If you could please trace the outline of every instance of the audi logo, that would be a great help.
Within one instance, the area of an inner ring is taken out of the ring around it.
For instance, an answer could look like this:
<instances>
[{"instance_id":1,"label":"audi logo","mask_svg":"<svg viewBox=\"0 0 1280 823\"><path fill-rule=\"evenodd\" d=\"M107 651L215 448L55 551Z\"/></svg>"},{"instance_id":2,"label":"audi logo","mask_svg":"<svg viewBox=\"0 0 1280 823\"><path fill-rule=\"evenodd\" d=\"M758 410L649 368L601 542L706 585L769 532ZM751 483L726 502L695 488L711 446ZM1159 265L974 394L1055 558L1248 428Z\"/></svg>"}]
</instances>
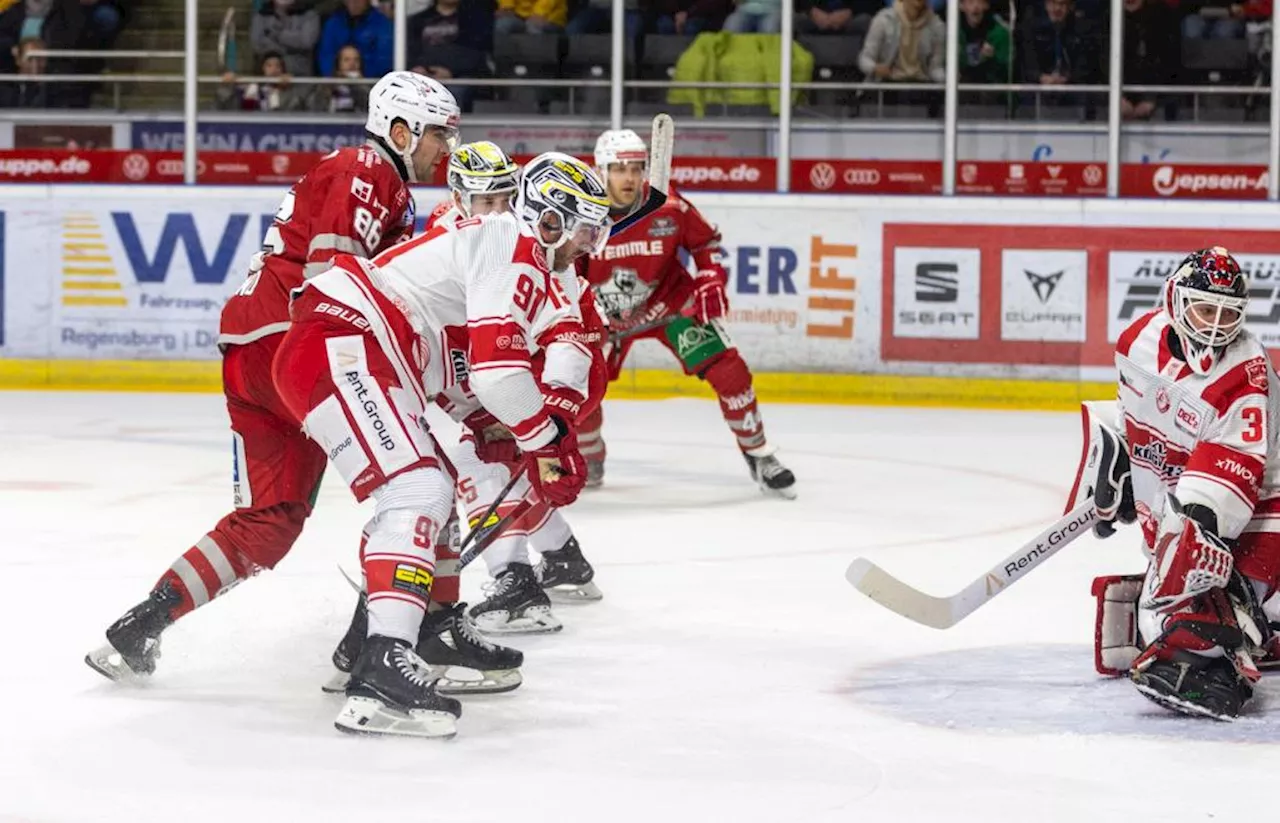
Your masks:
<instances>
[{"instance_id":1,"label":"audi logo","mask_svg":"<svg viewBox=\"0 0 1280 823\"><path fill-rule=\"evenodd\" d=\"M170 159L157 161L156 166L158 173L163 176L182 176L184 172L184 164L182 160Z\"/></svg>"},{"instance_id":2,"label":"audi logo","mask_svg":"<svg viewBox=\"0 0 1280 823\"><path fill-rule=\"evenodd\" d=\"M869 186L878 184L881 178L881 174L877 169L871 168L850 168L843 171L843 180L846 185L850 185Z\"/></svg>"}]
</instances>

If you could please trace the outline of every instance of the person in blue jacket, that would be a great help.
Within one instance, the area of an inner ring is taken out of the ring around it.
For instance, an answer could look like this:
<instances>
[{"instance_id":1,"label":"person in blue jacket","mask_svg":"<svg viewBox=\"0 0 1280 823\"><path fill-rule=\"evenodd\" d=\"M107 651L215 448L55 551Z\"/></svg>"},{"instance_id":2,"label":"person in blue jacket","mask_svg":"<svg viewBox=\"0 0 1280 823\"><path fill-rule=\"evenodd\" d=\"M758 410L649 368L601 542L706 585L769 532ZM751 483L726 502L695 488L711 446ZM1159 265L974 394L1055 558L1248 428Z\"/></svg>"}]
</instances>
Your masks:
<instances>
[{"instance_id":1,"label":"person in blue jacket","mask_svg":"<svg viewBox=\"0 0 1280 823\"><path fill-rule=\"evenodd\" d=\"M394 25L383 13L371 5L371 0L344 0L344 4L325 21L316 54L318 64L325 76L331 74L339 51L343 46L354 45L361 52L364 77L381 77L392 70L393 53Z\"/></svg>"}]
</instances>

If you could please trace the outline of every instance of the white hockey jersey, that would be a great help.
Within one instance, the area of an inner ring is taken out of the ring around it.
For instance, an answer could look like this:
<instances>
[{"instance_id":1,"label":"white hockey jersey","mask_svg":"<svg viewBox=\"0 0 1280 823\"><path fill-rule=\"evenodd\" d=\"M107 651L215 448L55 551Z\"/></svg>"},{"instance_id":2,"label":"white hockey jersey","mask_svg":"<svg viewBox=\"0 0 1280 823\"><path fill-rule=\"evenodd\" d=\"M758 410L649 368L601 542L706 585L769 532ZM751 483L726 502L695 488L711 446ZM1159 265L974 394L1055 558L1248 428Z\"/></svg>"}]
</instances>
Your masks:
<instances>
[{"instance_id":1,"label":"white hockey jersey","mask_svg":"<svg viewBox=\"0 0 1280 823\"><path fill-rule=\"evenodd\" d=\"M1274 505L1258 505L1280 497L1280 464L1276 460L1277 416L1280 409L1277 381L1262 344L1246 330L1231 343L1210 375L1195 374L1170 348L1170 324L1162 309L1138 317L1120 336L1116 351L1119 409L1130 456L1134 496L1139 519L1149 549L1155 545L1159 523L1171 492L1182 505L1194 503L1207 506L1217 514L1219 536L1233 540L1246 530L1275 530L1250 522L1274 509Z\"/></svg>"},{"instance_id":2,"label":"white hockey jersey","mask_svg":"<svg viewBox=\"0 0 1280 823\"><path fill-rule=\"evenodd\" d=\"M456 221L444 221L418 238L399 244L369 261L353 258L308 283L333 299L362 312L373 311L360 284L364 282L388 298L406 316L421 342L415 356L422 368L423 387L430 398L467 384L480 403L508 428L526 451L543 446L556 437L556 428L544 409L542 393L531 369L531 355L543 349L546 363L542 379L586 393L592 354L583 341L577 276L573 271L551 272L544 249L512 214L504 213Z\"/></svg>"}]
</instances>

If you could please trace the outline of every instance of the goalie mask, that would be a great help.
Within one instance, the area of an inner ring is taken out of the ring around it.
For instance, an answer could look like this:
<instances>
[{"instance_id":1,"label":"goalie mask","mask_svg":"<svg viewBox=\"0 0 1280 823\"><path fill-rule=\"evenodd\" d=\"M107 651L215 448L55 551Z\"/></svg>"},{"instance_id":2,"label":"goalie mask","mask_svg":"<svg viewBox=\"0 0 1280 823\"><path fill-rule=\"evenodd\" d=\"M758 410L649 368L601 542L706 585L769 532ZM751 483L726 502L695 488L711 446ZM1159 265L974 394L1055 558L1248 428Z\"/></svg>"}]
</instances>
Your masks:
<instances>
[{"instance_id":1,"label":"goalie mask","mask_svg":"<svg viewBox=\"0 0 1280 823\"><path fill-rule=\"evenodd\" d=\"M556 152L547 152L533 159L524 169L514 210L517 218L529 228L549 253L573 240L578 248L592 255L599 255L607 244L612 223L609 214L609 199L603 183L590 167L575 157Z\"/></svg>"},{"instance_id":2,"label":"goalie mask","mask_svg":"<svg viewBox=\"0 0 1280 823\"><path fill-rule=\"evenodd\" d=\"M1248 279L1235 259L1223 247L1214 247L1189 254L1166 283L1164 293L1164 309L1177 336L1187 363L1194 373L1203 375L1211 371L1224 350L1239 334L1243 327L1249 294Z\"/></svg>"},{"instance_id":3,"label":"goalie mask","mask_svg":"<svg viewBox=\"0 0 1280 823\"><path fill-rule=\"evenodd\" d=\"M479 141L460 146L451 153L448 166L447 183L458 207L465 217L472 216L471 200L474 195L493 195L505 193L514 196L517 190L520 172L519 167L500 147L490 141Z\"/></svg>"}]
</instances>

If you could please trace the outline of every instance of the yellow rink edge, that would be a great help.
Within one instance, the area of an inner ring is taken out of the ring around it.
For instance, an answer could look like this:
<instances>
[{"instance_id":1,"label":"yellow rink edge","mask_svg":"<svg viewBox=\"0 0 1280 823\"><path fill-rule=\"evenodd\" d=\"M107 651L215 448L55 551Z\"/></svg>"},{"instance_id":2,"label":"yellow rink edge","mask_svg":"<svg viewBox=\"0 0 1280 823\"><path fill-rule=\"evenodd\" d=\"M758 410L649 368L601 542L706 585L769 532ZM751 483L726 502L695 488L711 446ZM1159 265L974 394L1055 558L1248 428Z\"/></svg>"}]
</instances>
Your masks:
<instances>
[{"instance_id":1,"label":"yellow rink edge","mask_svg":"<svg viewBox=\"0 0 1280 823\"><path fill-rule=\"evenodd\" d=\"M1115 398L1115 383L915 376L796 373L756 373L755 390L762 402L913 406L1056 411L1075 410L1082 400ZM219 392L221 387L221 361L8 360L0 358L0 389L23 390L87 390L157 392ZM655 399L677 397L713 397L704 382L669 370L627 370L610 388L608 397L620 399Z\"/></svg>"}]
</instances>

